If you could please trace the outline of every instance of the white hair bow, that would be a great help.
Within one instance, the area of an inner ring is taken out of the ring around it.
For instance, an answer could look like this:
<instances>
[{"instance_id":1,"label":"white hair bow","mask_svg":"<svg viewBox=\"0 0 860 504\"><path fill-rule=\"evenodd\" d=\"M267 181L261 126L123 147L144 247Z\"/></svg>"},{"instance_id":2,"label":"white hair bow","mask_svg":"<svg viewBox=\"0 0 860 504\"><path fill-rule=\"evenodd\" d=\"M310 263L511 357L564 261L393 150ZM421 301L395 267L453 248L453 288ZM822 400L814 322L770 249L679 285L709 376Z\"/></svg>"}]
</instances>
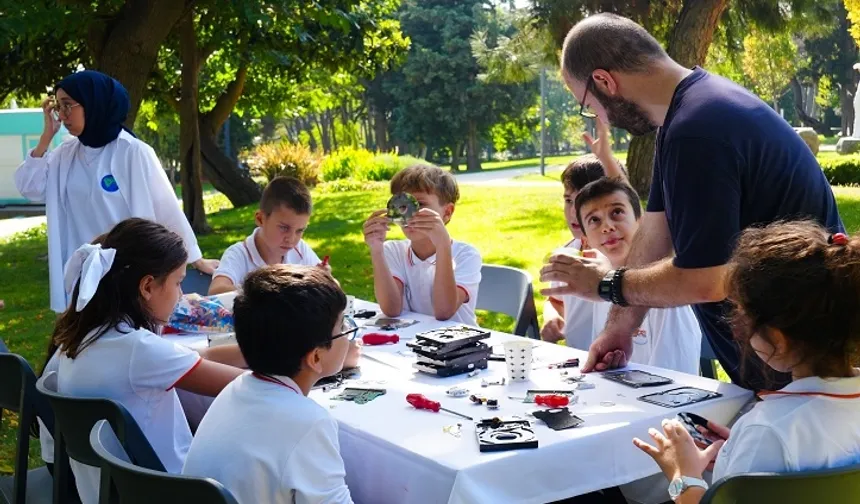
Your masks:
<instances>
[{"instance_id":1,"label":"white hair bow","mask_svg":"<svg viewBox=\"0 0 860 504\"><path fill-rule=\"evenodd\" d=\"M82 311L96 293L101 279L111 270L117 250L109 248L106 249L97 244L84 244L75 251L67 263L64 274L65 289L68 293L72 293L76 283L80 280L77 302L75 308L77 312Z\"/></svg>"}]
</instances>

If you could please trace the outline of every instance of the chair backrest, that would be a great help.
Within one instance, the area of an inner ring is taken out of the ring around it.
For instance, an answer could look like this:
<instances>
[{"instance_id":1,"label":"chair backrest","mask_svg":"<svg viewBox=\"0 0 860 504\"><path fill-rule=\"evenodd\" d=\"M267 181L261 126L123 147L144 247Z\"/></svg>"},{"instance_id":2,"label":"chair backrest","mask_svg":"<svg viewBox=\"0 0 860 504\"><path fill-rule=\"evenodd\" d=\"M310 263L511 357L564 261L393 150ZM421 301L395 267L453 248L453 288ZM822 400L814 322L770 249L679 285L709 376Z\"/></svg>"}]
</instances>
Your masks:
<instances>
[{"instance_id":1,"label":"chair backrest","mask_svg":"<svg viewBox=\"0 0 860 504\"><path fill-rule=\"evenodd\" d=\"M756 504L767 503L794 504L856 502L860 497L860 464L841 468L779 474L769 473L757 473L738 475L723 478L713 484L703 497L701 504Z\"/></svg>"},{"instance_id":2,"label":"chair backrest","mask_svg":"<svg viewBox=\"0 0 860 504\"><path fill-rule=\"evenodd\" d=\"M165 471L164 467L154 450L134 419L124 407L115 401L104 398L83 398L64 395L57 391L57 374L53 372L41 377L36 384L37 389L48 398L53 408L55 419L55 453L64 450L70 458L87 465L98 467L101 461L92 450L89 440L89 434L94 424L100 420L107 420L118 434L120 439L136 464L158 471Z\"/></svg>"},{"instance_id":3,"label":"chair backrest","mask_svg":"<svg viewBox=\"0 0 860 504\"><path fill-rule=\"evenodd\" d=\"M21 356L3 351L0 355L0 416L3 410L13 411L19 415L16 443L16 450L13 468L14 472L12 503L23 504L26 500L29 447L29 434L30 428L37 416L41 417L49 431L53 426L53 415L43 396L39 394L35 387L36 379L35 374L27 361Z\"/></svg>"},{"instance_id":4,"label":"chair backrest","mask_svg":"<svg viewBox=\"0 0 860 504\"><path fill-rule=\"evenodd\" d=\"M535 338L539 338L539 330L531 277L526 271L506 266L484 264L482 268L477 305L478 309L501 313L512 316L515 320L514 334Z\"/></svg>"},{"instance_id":5,"label":"chair backrest","mask_svg":"<svg viewBox=\"0 0 860 504\"><path fill-rule=\"evenodd\" d=\"M149 504L155 502L159 504L186 504L190 502L203 502L213 504L238 504L237 501L225 487L213 479L184 476L154 471L133 465L108 421L100 420L93 426L90 436L90 445L100 459L103 477L106 473L122 504Z\"/></svg>"},{"instance_id":6,"label":"chair backrest","mask_svg":"<svg viewBox=\"0 0 860 504\"><path fill-rule=\"evenodd\" d=\"M181 283L183 293L195 293L204 296L208 295L209 287L212 280L212 276L202 272L194 268L189 267L186 272L186 276Z\"/></svg>"}]
</instances>

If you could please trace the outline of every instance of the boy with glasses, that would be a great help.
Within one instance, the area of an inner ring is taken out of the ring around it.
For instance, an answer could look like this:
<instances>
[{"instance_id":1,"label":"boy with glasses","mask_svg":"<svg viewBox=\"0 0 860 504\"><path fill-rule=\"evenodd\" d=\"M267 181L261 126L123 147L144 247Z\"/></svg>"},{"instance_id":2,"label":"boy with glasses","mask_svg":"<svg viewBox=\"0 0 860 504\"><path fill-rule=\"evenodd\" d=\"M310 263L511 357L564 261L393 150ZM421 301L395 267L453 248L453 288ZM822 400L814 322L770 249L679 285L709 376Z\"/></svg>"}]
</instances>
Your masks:
<instances>
[{"instance_id":1,"label":"boy with glasses","mask_svg":"<svg viewBox=\"0 0 860 504\"><path fill-rule=\"evenodd\" d=\"M235 329L237 341L251 371L234 380L215 400L200 425L186 459L183 474L212 478L222 483L241 502L267 503L306 502L353 503L345 481L345 470L339 449L337 424L326 409L307 397L316 381L341 371L349 347L357 329L344 322L345 295L333 278L321 267L275 265L258 269L248 275L234 304Z\"/></svg>"}]
</instances>

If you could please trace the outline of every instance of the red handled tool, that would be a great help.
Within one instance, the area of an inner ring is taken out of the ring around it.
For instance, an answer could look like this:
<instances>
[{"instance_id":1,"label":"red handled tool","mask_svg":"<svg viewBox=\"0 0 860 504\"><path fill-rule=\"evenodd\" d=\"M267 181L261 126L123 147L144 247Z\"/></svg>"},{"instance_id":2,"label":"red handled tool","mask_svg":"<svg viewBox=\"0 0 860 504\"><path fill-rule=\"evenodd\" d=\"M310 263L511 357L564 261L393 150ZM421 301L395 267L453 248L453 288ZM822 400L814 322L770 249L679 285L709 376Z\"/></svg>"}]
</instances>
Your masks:
<instances>
[{"instance_id":1,"label":"red handled tool","mask_svg":"<svg viewBox=\"0 0 860 504\"><path fill-rule=\"evenodd\" d=\"M569 405L570 400L568 396L552 394L553 395L538 395L534 397L534 404L540 405L547 406L551 408L557 408Z\"/></svg>"},{"instance_id":2,"label":"red handled tool","mask_svg":"<svg viewBox=\"0 0 860 504\"><path fill-rule=\"evenodd\" d=\"M407 402L417 409L424 409L436 412L441 410L469 420L473 420L473 418L468 416L445 408L441 408L441 404L439 402L433 401L425 397L424 395L412 393L407 395Z\"/></svg>"},{"instance_id":3,"label":"red handled tool","mask_svg":"<svg viewBox=\"0 0 860 504\"><path fill-rule=\"evenodd\" d=\"M319 266L324 268L328 266L330 258L330 256L326 255L328 256L325 256Z\"/></svg>"},{"instance_id":4,"label":"red handled tool","mask_svg":"<svg viewBox=\"0 0 860 504\"><path fill-rule=\"evenodd\" d=\"M378 333L370 333L363 336L362 339L363 344L371 346L376 345L382 345L390 343L398 343L400 338L397 334L390 335Z\"/></svg>"}]
</instances>

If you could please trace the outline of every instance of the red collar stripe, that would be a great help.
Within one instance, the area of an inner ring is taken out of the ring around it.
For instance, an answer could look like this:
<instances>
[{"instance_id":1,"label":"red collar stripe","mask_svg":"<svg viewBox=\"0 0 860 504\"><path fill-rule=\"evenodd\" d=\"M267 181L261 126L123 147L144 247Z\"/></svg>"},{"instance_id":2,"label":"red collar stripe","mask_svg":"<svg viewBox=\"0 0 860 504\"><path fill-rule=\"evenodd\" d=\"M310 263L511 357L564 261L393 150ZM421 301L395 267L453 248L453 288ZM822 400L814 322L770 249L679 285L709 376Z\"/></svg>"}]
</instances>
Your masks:
<instances>
[{"instance_id":1,"label":"red collar stripe","mask_svg":"<svg viewBox=\"0 0 860 504\"><path fill-rule=\"evenodd\" d=\"M283 386L297 393L301 393L297 389L290 385L278 379L271 376L259 373L253 372L252 376L260 380L267 382L272 383Z\"/></svg>"}]
</instances>

